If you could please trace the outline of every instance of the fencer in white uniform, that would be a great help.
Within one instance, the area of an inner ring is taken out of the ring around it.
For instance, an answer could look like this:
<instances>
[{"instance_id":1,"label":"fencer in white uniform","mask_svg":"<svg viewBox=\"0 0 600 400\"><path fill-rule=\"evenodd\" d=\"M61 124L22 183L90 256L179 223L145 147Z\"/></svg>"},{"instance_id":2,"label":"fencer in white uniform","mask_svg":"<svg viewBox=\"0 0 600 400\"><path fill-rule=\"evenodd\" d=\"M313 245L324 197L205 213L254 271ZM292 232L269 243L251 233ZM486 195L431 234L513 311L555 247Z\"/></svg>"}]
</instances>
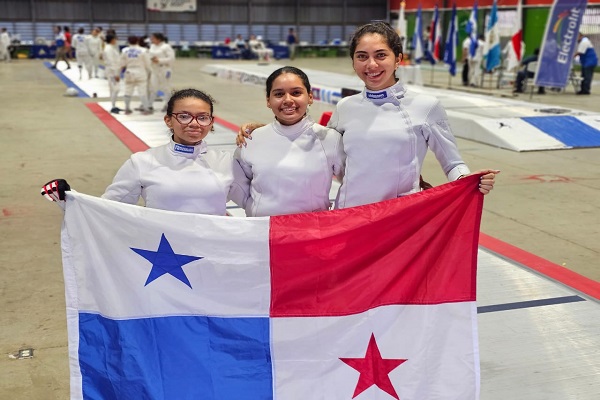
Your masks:
<instances>
[{"instance_id":1,"label":"fencer in white uniform","mask_svg":"<svg viewBox=\"0 0 600 400\"><path fill-rule=\"evenodd\" d=\"M86 39L88 46L92 68L92 73L95 78L99 78L99 73L100 59L102 54L103 48L103 41L99 34L100 32L97 28L93 28L91 35L86 36Z\"/></svg>"},{"instance_id":2,"label":"fencer in white uniform","mask_svg":"<svg viewBox=\"0 0 600 400\"><path fill-rule=\"evenodd\" d=\"M151 42L149 50L149 56L151 63L151 72L149 86L149 104L152 108L160 90L163 94L165 101L167 101L171 93L171 78L173 66L175 59L175 53L172 47L165 41L165 37L160 33L153 33L150 38Z\"/></svg>"},{"instance_id":3,"label":"fencer in white uniform","mask_svg":"<svg viewBox=\"0 0 600 400\"><path fill-rule=\"evenodd\" d=\"M107 42L103 51L103 57L105 68L105 74L108 81L111 105L111 113L119 113L120 109L116 106L116 102L120 89L120 84L121 62L119 49L116 36L108 34L106 38Z\"/></svg>"},{"instance_id":4,"label":"fencer in white uniform","mask_svg":"<svg viewBox=\"0 0 600 400\"><path fill-rule=\"evenodd\" d=\"M235 193L239 188L234 184L234 164L231 152L208 149L205 139L212 128L213 99L205 93L194 89L186 89L175 92L168 106L168 113L163 119L173 134L168 144L133 154L122 166L102 196L105 199L136 205L141 198L146 207L172 211L218 215L226 215L226 204L229 197L242 199L243 193ZM50 200L58 202L65 199L65 192L71 188L63 178L49 182L42 187L41 193Z\"/></svg>"},{"instance_id":5,"label":"fencer in white uniform","mask_svg":"<svg viewBox=\"0 0 600 400\"><path fill-rule=\"evenodd\" d=\"M150 71L150 62L148 56L147 50L138 45L138 38L134 36L128 37L129 46L123 49L121 55L121 67L125 69L124 77L125 87L125 103L126 107L125 114L132 114L130 105L132 96L136 88L137 88L141 103L142 113L150 113L148 101L147 89L148 78Z\"/></svg>"},{"instance_id":6,"label":"fencer in white uniform","mask_svg":"<svg viewBox=\"0 0 600 400\"><path fill-rule=\"evenodd\" d=\"M112 184L108 186L102 198L136 205L141 196L146 207L184 212L217 215L226 215L226 205L230 189L233 182L232 153L208 149L205 141L193 146L175 143L172 138L168 144L133 154L121 167L114 178Z\"/></svg>"},{"instance_id":7,"label":"fencer in white uniform","mask_svg":"<svg viewBox=\"0 0 600 400\"><path fill-rule=\"evenodd\" d=\"M470 173L469 169L461 158L444 109L437 98L427 95L407 95L406 89L399 81L396 84L386 89L374 91L364 89L362 93L344 98L338 104L327 126L334 128L343 135L343 145L346 156L346 172L338 198L338 208L344 208L377 202L420 191L419 179L423 162L428 149L432 150L450 182Z\"/></svg>"},{"instance_id":8,"label":"fencer in white uniform","mask_svg":"<svg viewBox=\"0 0 600 400\"><path fill-rule=\"evenodd\" d=\"M344 162L341 135L336 131L317 124L308 116L294 125L286 126L277 121L257 129L247 146L236 150L236 158L244 172L244 181L237 180L236 184L246 193L245 210L247 216L258 216L279 215L326 210L330 208L329 196L333 175L339 179L343 178Z\"/></svg>"},{"instance_id":9,"label":"fencer in white uniform","mask_svg":"<svg viewBox=\"0 0 600 400\"><path fill-rule=\"evenodd\" d=\"M266 79L267 106L272 109L276 119L271 123L258 129L252 140L246 147L236 149L235 157L243 171L244 175L236 175L236 183L246 195L246 199L235 202L244 206L247 216L260 216L288 214L328 210L330 206L329 194L334 174L339 179L343 178L344 166L344 155L342 147L341 135L336 131L317 124L305 113L313 100L309 81L305 73L297 68L287 66L276 70Z\"/></svg>"},{"instance_id":10,"label":"fencer in white uniform","mask_svg":"<svg viewBox=\"0 0 600 400\"><path fill-rule=\"evenodd\" d=\"M4 61L9 62L11 61L11 57L10 55L9 48L11 41L10 36L6 28L2 27L0 33L0 61Z\"/></svg>"},{"instance_id":11,"label":"fencer in white uniform","mask_svg":"<svg viewBox=\"0 0 600 400\"><path fill-rule=\"evenodd\" d=\"M82 80L83 68L87 69L88 79L92 79L92 62L90 53L89 48L89 42L87 41L87 37L84 33L84 28L79 28L76 34L72 38L72 46L75 50L75 54L77 66L79 71L79 79Z\"/></svg>"}]
</instances>

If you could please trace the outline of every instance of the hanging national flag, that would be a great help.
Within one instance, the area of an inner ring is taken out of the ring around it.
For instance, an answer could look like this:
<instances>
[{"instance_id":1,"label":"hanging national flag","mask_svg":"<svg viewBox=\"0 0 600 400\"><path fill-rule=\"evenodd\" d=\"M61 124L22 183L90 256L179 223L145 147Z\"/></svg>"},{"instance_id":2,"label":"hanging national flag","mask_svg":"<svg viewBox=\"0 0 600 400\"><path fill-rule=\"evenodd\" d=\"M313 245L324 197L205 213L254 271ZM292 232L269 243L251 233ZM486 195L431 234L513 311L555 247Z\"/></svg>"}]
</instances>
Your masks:
<instances>
[{"instance_id":1,"label":"hanging national flag","mask_svg":"<svg viewBox=\"0 0 600 400\"><path fill-rule=\"evenodd\" d=\"M412 44L413 46L413 50L412 57L415 62L420 63L420 62L424 55L424 47L422 33L422 24L421 5L419 5L416 18Z\"/></svg>"},{"instance_id":2,"label":"hanging national flag","mask_svg":"<svg viewBox=\"0 0 600 400\"><path fill-rule=\"evenodd\" d=\"M497 11L497 0L494 0L488 22L487 30L485 34L486 44L486 49L485 53L486 57L486 61L485 68L486 72L491 72L492 70L500 65L500 57L501 53L500 44L500 40Z\"/></svg>"},{"instance_id":3,"label":"hanging national flag","mask_svg":"<svg viewBox=\"0 0 600 400\"><path fill-rule=\"evenodd\" d=\"M475 57L478 45L478 37L477 14L478 16L477 2L475 2L468 21L467 22L465 30L467 34L471 39L471 43L469 49L469 53L471 57Z\"/></svg>"},{"instance_id":4,"label":"hanging national flag","mask_svg":"<svg viewBox=\"0 0 600 400\"><path fill-rule=\"evenodd\" d=\"M434 10L433 18L431 24L430 35L429 42L430 40L429 48L431 52L431 62L434 64L441 59L441 44L442 38L441 23L439 15L439 9L436 3Z\"/></svg>"},{"instance_id":5,"label":"hanging national flag","mask_svg":"<svg viewBox=\"0 0 600 400\"><path fill-rule=\"evenodd\" d=\"M354 398L377 399L478 399L480 382L476 313L476 259L483 197L476 188L479 177L475 175L419 193L388 201L342 210L272 217L238 218L170 212L109 201L68 191L62 234L63 262L65 277L72 399L226 399L345 400Z\"/></svg>"},{"instance_id":6,"label":"hanging national flag","mask_svg":"<svg viewBox=\"0 0 600 400\"><path fill-rule=\"evenodd\" d=\"M520 65L522 59L523 53L522 42L523 44L522 35L522 5L521 0L518 0L515 22L513 29L513 32L509 46L507 70L512 70Z\"/></svg>"},{"instance_id":7,"label":"hanging national flag","mask_svg":"<svg viewBox=\"0 0 600 400\"><path fill-rule=\"evenodd\" d=\"M407 23L405 17L405 3L403 0L400 4L400 9L399 13L398 26L397 32L401 40L403 52L407 50Z\"/></svg>"},{"instance_id":8,"label":"hanging national flag","mask_svg":"<svg viewBox=\"0 0 600 400\"><path fill-rule=\"evenodd\" d=\"M452 9L451 17L450 21L445 45L444 56L444 62L449 65L449 71L452 76L456 76L456 51L458 44L458 38L457 31L458 23L456 9L456 3L454 3Z\"/></svg>"}]
</instances>

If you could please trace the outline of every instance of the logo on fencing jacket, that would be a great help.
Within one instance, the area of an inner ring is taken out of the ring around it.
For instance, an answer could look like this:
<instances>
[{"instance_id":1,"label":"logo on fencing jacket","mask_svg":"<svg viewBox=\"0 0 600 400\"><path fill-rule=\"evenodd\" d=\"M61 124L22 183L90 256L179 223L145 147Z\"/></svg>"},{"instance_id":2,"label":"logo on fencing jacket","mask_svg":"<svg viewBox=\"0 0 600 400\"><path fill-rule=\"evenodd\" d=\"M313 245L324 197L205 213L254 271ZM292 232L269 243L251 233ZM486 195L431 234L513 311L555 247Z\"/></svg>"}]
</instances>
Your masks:
<instances>
[{"instance_id":1,"label":"logo on fencing jacket","mask_svg":"<svg viewBox=\"0 0 600 400\"><path fill-rule=\"evenodd\" d=\"M194 147L190 146L183 145L179 144L175 144L174 149L177 152L187 153L190 154L194 152Z\"/></svg>"},{"instance_id":2,"label":"logo on fencing jacket","mask_svg":"<svg viewBox=\"0 0 600 400\"><path fill-rule=\"evenodd\" d=\"M376 92L368 92L367 90L366 94L367 98L372 99L382 99L387 97L387 95L386 91Z\"/></svg>"}]
</instances>

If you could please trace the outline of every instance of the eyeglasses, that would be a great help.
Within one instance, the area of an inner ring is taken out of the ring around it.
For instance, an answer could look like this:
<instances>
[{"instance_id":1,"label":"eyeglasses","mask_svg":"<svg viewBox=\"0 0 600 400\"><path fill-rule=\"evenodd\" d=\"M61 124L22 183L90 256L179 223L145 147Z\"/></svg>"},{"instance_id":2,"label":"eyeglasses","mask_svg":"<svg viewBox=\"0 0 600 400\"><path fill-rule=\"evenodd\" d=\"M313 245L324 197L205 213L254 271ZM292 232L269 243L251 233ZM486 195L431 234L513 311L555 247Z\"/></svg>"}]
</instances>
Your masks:
<instances>
[{"instance_id":1,"label":"eyeglasses","mask_svg":"<svg viewBox=\"0 0 600 400\"><path fill-rule=\"evenodd\" d=\"M189 113L182 112L184 113L171 113L170 115L175 117L178 122L183 125L187 125L191 123L195 119L200 126L206 126L210 125L213 119L212 117L206 114L202 114L195 116Z\"/></svg>"}]
</instances>

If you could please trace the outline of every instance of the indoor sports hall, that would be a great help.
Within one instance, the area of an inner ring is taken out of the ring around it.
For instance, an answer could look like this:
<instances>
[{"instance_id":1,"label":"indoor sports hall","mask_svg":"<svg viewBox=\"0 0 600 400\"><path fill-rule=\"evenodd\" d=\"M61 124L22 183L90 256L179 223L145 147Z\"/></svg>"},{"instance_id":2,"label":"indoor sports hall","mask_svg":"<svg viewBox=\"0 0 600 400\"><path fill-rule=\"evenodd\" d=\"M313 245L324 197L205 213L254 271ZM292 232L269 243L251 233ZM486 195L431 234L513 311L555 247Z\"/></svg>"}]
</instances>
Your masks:
<instances>
[{"instance_id":1,"label":"indoor sports hall","mask_svg":"<svg viewBox=\"0 0 600 400\"><path fill-rule=\"evenodd\" d=\"M594 400L600 397L600 86L597 74L589 96L578 96L572 85L542 95L532 90L520 95L494 77L484 77L481 87L461 86L459 75L450 79L445 65L424 63L419 66L407 65L398 73L410 91L438 96L447 112L461 155L472 170L489 168L500 169L493 192L485 197L478 256L477 301L482 400ZM52 178L65 178L76 191L100 197L123 162L133 153L167 143L170 137L161 112L165 100L155 101L151 115L112 113L104 70L97 79L79 79L77 68L67 69L63 60L53 69L53 58L15 58L9 63L0 62L0 117L3 129L0 141L4 153L0 159L3 188L0 203L0 271L3 277L0 287L0 350L0 399L64 399L69 397L69 366L60 237L62 209L40 197L40 187ZM179 51L173 69L173 89L198 88L215 97L215 129L206 140L211 147L234 152L236 131L243 122L269 122L274 115L266 105L264 81L278 66L293 65L308 73L315 101L308 113L316 121L325 121L345 93L362 91L362 84L353 71L351 58L342 52L331 53L315 47L293 59L229 59L194 52L193 57ZM423 168L423 178L435 185L445 184L445 177L433 154L429 153ZM241 7L268 7L267 2L228 2ZM231 202L227 208L232 217L244 217L244 211ZM382 20L391 16L384 1ZM332 2L341 4L353 9L354 1ZM335 181L330 196L334 199L339 185ZM125 108L121 97L116 107ZM9 2L0 0L0 10ZM6 25L0 12L0 27ZM76 95L66 95L71 87ZM134 96L133 107L140 104Z\"/></svg>"}]
</instances>

